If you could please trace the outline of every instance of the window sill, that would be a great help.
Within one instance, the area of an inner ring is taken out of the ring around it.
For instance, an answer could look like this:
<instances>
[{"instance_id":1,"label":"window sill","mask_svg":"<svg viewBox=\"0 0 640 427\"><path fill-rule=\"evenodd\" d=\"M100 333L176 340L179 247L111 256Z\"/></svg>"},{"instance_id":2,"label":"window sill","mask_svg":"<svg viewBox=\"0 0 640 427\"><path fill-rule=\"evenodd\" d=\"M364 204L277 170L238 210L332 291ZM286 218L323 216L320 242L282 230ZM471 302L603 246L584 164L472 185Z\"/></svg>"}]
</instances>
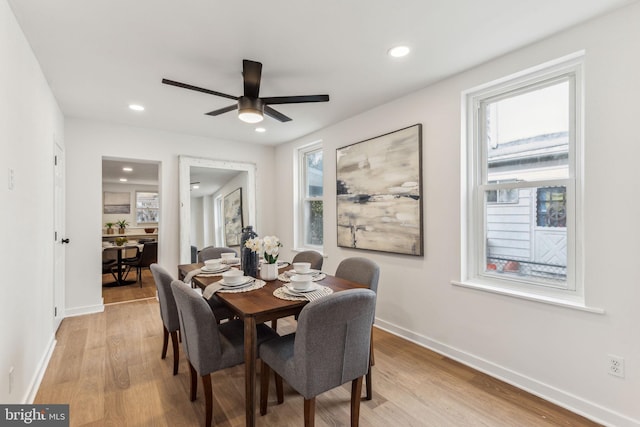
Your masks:
<instances>
[{"instance_id":1,"label":"window sill","mask_svg":"<svg viewBox=\"0 0 640 427\"><path fill-rule=\"evenodd\" d=\"M601 308L587 306L581 301L573 301L568 299L552 296L548 296L531 293L519 290L512 290L502 287L490 284L467 281L451 281L452 285L509 296L526 300L553 305L566 308L598 314L605 314L605 310Z\"/></svg>"}]
</instances>

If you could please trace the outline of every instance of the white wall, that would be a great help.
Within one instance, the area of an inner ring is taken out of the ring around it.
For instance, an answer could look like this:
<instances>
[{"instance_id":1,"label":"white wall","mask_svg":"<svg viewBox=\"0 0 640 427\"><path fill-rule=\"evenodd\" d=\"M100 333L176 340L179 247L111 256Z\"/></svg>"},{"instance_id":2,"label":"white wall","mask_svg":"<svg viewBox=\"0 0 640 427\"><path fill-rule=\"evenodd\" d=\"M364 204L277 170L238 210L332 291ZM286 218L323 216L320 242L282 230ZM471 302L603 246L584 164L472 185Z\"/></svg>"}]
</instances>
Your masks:
<instances>
[{"instance_id":1,"label":"white wall","mask_svg":"<svg viewBox=\"0 0 640 427\"><path fill-rule=\"evenodd\" d=\"M324 149L325 270L332 273L341 259L352 256L368 256L381 265L376 324L603 422L616 426L640 424L640 338L637 331L640 321L640 271L637 267L640 236L640 201L635 195L640 177L640 138L637 126L640 109L636 94L640 93L640 4L636 4L445 80L420 91L277 148L278 176L274 188L290 188L293 178L293 149L321 138ZM586 303L607 311L601 315L454 286L450 280L460 280L461 238L460 231L461 91L562 56L586 49L584 234ZM425 257L420 258L336 248L335 149L417 123L423 123L423 161ZM293 209L293 191L278 191L275 198L278 210L278 232L286 250L293 247ZM606 355L610 353L626 358L626 379L607 375Z\"/></svg>"},{"instance_id":2,"label":"white wall","mask_svg":"<svg viewBox=\"0 0 640 427\"><path fill-rule=\"evenodd\" d=\"M159 230L159 263L177 275L177 266L179 259L179 218L178 155L255 163L257 167L257 220L259 225L273 228L275 215L273 204L267 202L272 199L274 186L264 185L264 180L259 179L260 174L274 169L274 149L270 147L217 140L189 135L116 125L73 118L68 118L65 123L67 150L67 233L73 242L67 249L67 269L66 296L67 314L80 314L102 309L100 256L102 195L101 168L102 157L127 158L160 162L160 178L159 187L161 208Z\"/></svg>"},{"instance_id":3,"label":"white wall","mask_svg":"<svg viewBox=\"0 0 640 427\"><path fill-rule=\"evenodd\" d=\"M0 238L3 243L0 248L1 269L6 277L0 283L0 373L0 403L23 403L32 400L38 376L54 343L53 300L53 164L54 140L64 148L63 117L34 55L5 0L0 2L0 116L0 175L2 179L0 187ZM14 367L13 391L8 393L8 374L10 367ZM8 172L11 168L14 174L14 190L8 190Z\"/></svg>"}]
</instances>

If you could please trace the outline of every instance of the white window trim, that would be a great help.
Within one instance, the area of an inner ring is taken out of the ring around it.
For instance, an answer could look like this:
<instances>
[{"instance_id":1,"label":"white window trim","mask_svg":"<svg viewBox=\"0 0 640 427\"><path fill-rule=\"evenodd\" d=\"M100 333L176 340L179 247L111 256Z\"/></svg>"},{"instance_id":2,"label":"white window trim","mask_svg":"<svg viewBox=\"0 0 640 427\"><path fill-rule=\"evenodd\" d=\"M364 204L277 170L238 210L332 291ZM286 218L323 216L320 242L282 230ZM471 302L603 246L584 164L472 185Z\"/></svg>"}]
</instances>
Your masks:
<instances>
[{"instance_id":1,"label":"white window trim","mask_svg":"<svg viewBox=\"0 0 640 427\"><path fill-rule=\"evenodd\" d=\"M213 202L214 208L214 213L215 245L219 247L225 246L225 240L223 222L223 211L222 206L223 202L222 195L219 195L214 198Z\"/></svg>"},{"instance_id":2,"label":"white window trim","mask_svg":"<svg viewBox=\"0 0 640 427\"><path fill-rule=\"evenodd\" d=\"M296 151L296 158L294 163L296 167L294 172L296 177L294 188L294 196L295 200L294 207L294 239L296 247L293 252L303 251L310 249L322 253L324 247L320 245L310 245L305 243L304 205L306 201L318 200L323 201L324 197L318 197L306 198L306 188L305 165L304 161L305 155L311 152L319 150L323 150L322 139L309 144L298 147ZM324 160L324 151L323 153L323 162Z\"/></svg>"},{"instance_id":3,"label":"white window trim","mask_svg":"<svg viewBox=\"0 0 640 427\"><path fill-rule=\"evenodd\" d=\"M583 73L584 51L576 53L462 92L461 187L461 280L451 282L457 285L572 308L600 313L604 310L585 306L582 239L583 231L583 136ZM473 189L489 189L491 185L482 183L482 157L479 162L477 157L485 154L476 152L482 145L476 140L481 137L476 133L480 101L506 94L512 96L515 91L544 83L563 76L570 76L575 79L571 96L574 116L570 117L574 124L570 132L569 179L551 180L545 182L517 183L513 187L530 187L561 183L567 186L567 193L571 203L567 203L567 215L574 220L567 224L568 243L567 264L567 290L496 277L489 274L481 274L480 260L484 260L486 246L482 240L485 232L482 193Z\"/></svg>"}]
</instances>

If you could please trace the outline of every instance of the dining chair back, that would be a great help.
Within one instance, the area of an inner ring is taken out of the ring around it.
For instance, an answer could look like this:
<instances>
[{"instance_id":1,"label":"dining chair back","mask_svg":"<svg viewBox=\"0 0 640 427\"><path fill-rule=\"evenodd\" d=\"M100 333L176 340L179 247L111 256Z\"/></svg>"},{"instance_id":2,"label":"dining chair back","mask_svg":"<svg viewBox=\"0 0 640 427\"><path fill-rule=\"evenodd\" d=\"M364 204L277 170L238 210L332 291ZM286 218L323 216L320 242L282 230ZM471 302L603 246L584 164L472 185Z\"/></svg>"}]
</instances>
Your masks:
<instances>
[{"instance_id":1,"label":"dining chair back","mask_svg":"<svg viewBox=\"0 0 640 427\"><path fill-rule=\"evenodd\" d=\"M198 254L198 262L201 263L209 259L216 259L221 258L221 253L234 253L234 257L237 257L237 252L233 249L226 247L219 247L209 246L202 249Z\"/></svg>"},{"instance_id":2,"label":"dining chair back","mask_svg":"<svg viewBox=\"0 0 640 427\"><path fill-rule=\"evenodd\" d=\"M336 270L335 276L354 282L365 285L375 292L377 292L380 270L378 265L373 261L367 258L361 257L351 257L341 261Z\"/></svg>"},{"instance_id":3,"label":"dining chair back","mask_svg":"<svg viewBox=\"0 0 640 427\"><path fill-rule=\"evenodd\" d=\"M379 266L373 261L367 258L361 257L351 257L341 261L336 270L335 276L368 286L373 291L377 293L378 284L380 272ZM366 376L366 400L372 400L372 373L370 367ZM375 363L373 345L373 340L372 338L370 353L370 364L372 367Z\"/></svg>"},{"instance_id":4,"label":"dining chair back","mask_svg":"<svg viewBox=\"0 0 640 427\"><path fill-rule=\"evenodd\" d=\"M123 264L127 265L129 268L136 268L137 280L142 288L142 268L150 268L150 264L157 263L158 242L149 242L144 244L142 250L136 258L131 260L124 260Z\"/></svg>"},{"instance_id":5,"label":"dining chair back","mask_svg":"<svg viewBox=\"0 0 640 427\"><path fill-rule=\"evenodd\" d=\"M304 397L304 412L305 426L313 425L315 406L315 396L350 381L352 382L351 406L351 425L358 425L359 407L362 379L369 367L370 342L376 295L373 291L366 289L352 289L333 294L307 304L300 313L296 332L266 342L260 347L259 356L262 361L260 411L264 415L267 409L269 373L271 369L275 371L277 382L283 379ZM279 403L283 402L282 387L277 384L278 398Z\"/></svg>"},{"instance_id":6,"label":"dining chair back","mask_svg":"<svg viewBox=\"0 0 640 427\"><path fill-rule=\"evenodd\" d=\"M308 262L311 264L310 269L320 270L322 269L323 261L323 256L319 252L312 250L306 250L308 251L303 251L296 254L293 259L291 263L302 262Z\"/></svg>"},{"instance_id":7,"label":"dining chair back","mask_svg":"<svg viewBox=\"0 0 640 427\"><path fill-rule=\"evenodd\" d=\"M205 416L205 426L211 426L213 408L211 374L213 372L240 364L244 362L244 323L240 319L218 324L214 314L205 300L199 293L181 281L175 279L171 284L178 310L178 315L183 341L183 349L189 362L191 376L191 385L190 400L195 401L197 392L197 375L201 375L205 394L206 411ZM277 337L276 333L265 325L257 325L258 347L263 341Z\"/></svg>"},{"instance_id":8,"label":"dining chair back","mask_svg":"<svg viewBox=\"0 0 640 427\"><path fill-rule=\"evenodd\" d=\"M176 302L171 287L172 277L167 270L154 262L150 267L156 286L159 303L161 317L164 331L163 336L163 345L161 358L165 360L168 344L168 339L171 335L174 360L173 371L173 375L178 374L179 356L178 333L180 327Z\"/></svg>"}]
</instances>

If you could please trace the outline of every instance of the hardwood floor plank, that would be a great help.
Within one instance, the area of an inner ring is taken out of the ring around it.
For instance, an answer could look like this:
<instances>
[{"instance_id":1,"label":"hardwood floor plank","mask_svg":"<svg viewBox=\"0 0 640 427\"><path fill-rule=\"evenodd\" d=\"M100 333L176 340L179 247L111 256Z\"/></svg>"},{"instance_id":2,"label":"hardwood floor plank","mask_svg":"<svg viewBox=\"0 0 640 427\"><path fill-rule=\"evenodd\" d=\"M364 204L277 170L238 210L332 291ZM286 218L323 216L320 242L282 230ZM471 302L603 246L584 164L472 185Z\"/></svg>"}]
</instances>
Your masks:
<instances>
[{"instance_id":1,"label":"hardwood floor plank","mask_svg":"<svg viewBox=\"0 0 640 427\"><path fill-rule=\"evenodd\" d=\"M171 348L166 359L161 360L162 328L157 301L153 298L127 303L108 305L103 313L65 319L57 333L58 341L34 403L70 403L70 426L184 426L203 425L205 409L203 388L199 382L197 401L189 402L189 370L184 353L180 355L179 374L173 377ZM374 331L376 365L373 369L374 383L373 401L360 401L360 425L376 427L401 426L491 426L593 426L597 424L539 398L440 355L380 330ZM212 374L214 425L225 427L244 426L244 366L237 366ZM275 381L271 380L267 416L257 416L257 426L276 427L297 427L303 424L303 398L284 383L285 403L276 405ZM350 415L350 383L321 395L316 400L316 427L349 425ZM296 324L292 317L278 321L278 332L284 334L294 331Z\"/></svg>"}]
</instances>

